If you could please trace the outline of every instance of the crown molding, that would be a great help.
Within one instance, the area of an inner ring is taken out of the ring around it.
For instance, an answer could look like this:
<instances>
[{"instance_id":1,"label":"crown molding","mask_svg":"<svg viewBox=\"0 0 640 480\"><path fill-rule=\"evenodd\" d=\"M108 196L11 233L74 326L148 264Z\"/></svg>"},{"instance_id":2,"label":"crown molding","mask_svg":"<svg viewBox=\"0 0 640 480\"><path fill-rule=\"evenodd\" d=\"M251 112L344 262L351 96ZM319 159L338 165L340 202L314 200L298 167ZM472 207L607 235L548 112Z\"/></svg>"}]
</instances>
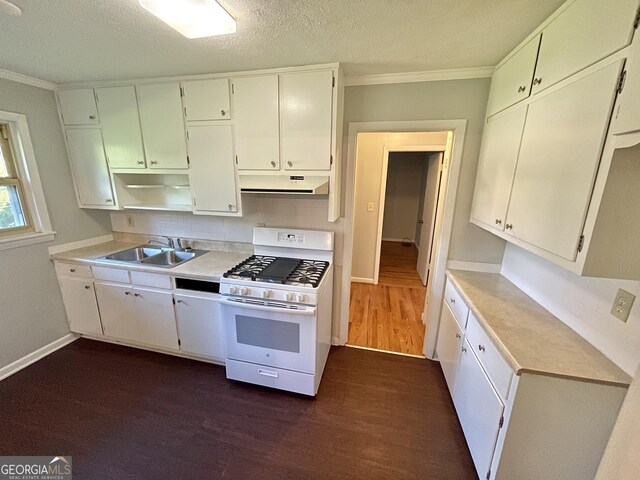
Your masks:
<instances>
[{"instance_id":1,"label":"crown molding","mask_svg":"<svg viewBox=\"0 0 640 480\"><path fill-rule=\"evenodd\" d=\"M36 87L54 91L57 89L57 85L54 83L40 79L14 72L8 70L0 69L0 78L9 80L28 85Z\"/></svg>"},{"instance_id":2,"label":"crown molding","mask_svg":"<svg viewBox=\"0 0 640 480\"><path fill-rule=\"evenodd\" d=\"M467 79L484 78L491 77L496 67L477 67L473 68L468 68L454 69L399 73L345 76L345 86L377 85L382 84L409 83L436 81L441 81Z\"/></svg>"}]
</instances>

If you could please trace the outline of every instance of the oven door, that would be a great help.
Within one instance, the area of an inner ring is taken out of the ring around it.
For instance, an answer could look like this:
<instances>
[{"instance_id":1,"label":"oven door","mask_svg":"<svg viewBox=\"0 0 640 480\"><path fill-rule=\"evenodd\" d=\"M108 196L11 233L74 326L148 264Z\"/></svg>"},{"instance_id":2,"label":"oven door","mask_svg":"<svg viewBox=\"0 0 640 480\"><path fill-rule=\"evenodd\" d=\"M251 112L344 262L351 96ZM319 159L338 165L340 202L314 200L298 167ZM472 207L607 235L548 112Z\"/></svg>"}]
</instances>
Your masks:
<instances>
[{"instance_id":1,"label":"oven door","mask_svg":"<svg viewBox=\"0 0 640 480\"><path fill-rule=\"evenodd\" d=\"M317 307L302 306L298 309L294 309L261 303L243 303L224 297L220 302L225 333L226 357L230 359L282 368L311 374L315 374Z\"/></svg>"}]
</instances>

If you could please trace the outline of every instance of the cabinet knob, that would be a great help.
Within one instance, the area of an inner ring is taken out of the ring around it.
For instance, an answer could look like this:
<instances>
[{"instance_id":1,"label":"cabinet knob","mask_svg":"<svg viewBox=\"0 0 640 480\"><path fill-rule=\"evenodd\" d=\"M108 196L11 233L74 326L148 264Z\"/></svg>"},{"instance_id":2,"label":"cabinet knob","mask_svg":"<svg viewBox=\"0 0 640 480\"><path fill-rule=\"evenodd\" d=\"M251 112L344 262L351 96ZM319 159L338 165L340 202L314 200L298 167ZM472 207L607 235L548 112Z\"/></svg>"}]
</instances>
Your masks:
<instances>
[{"instance_id":1,"label":"cabinet knob","mask_svg":"<svg viewBox=\"0 0 640 480\"><path fill-rule=\"evenodd\" d=\"M287 163L289 167L292 167L293 165L292 161L288 161Z\"/></svg>"},{"instance_id":2,"label":"cabinet knob","mask_svg":"<svg viewBox=\"0 0 640 480\"><path fill-rule=\"evenodd\" d=\"M479 351L484 352L486 350L485 346L480 344L479 346L478 344L478 347Z\"/></svg>"},{"instance_id":3,"label":"cabinet knob","mask_svg":"<svg viewBox=\"0 0 640 480\"><path fill-rule=\"evenodd\" d=\"M454 304L456 303L454 298L451 298L450 301L453 305Z\"/></svg>"},{"instance_id":4,"label":"cabinet knob","mask_svg":"<svg viewBox=\"0 0 640 480\"><path fill-rule=\"evenodd\" d=\"M498 225L502 224L502 220L500 219L496 219L495 222L496 225Z\"/></svg>"},{"instance_id":5,"label":"cabinet knob","mask_svg":"<svg viewBox=\"0 0 640 480\"><path fill-rule=\"evenodd\" d=\"M91 120L93 120L97 117L94 115L89 115L89 119Z\"/></svg>"},{"instance_id":6,"label":"cabinet knob","mask_svg":"<svg viewBox=\"0 0 640 480\"><path fill-rule=\"evenodd\" d=\"M134 293L134 296L137 297L141 297L141 294L137 293Z\"/></svg>"},{"instance_id":7,"label":"cabinet knob","mask_svg":"<svg viewBox=\"0 0 640 480\"><path fill-rule=\"evenodd\" d=\"M144 161L137 161L138 166L139 165L143 165L144 163Z\"/></svg>"},{"instance_id":8,"label":"cabinet knob","mask_svg":"<svg viewBox=\"0 0 640 480\"><path fill-rule=\"evenodd\" d=\"M223 109L221 111L221 115L224 116L225 116L227 112Z\"/></svg>"},{"instance_id":9,"label":"cabinet knob","mask_svg":"<svg viewBox=\"0 0 640 480\"><path fill-rule=\"evenodd\" d=\"M71 268L70 271L71 273L75 273L76 271L76 269L75 268Z\"/></svg>"},{"instance_id":10,"label":"cabinet knob","mask_svg":"<svg viewBox=\"0 0 640 480\"><path fill-rule=\"evenodd\" d=\"M526 91L526 87L524 86L519 86L518 91L518 93L522 93Z\"/></svg>"},{"instance_id":11,"label":"cabinet knob","mask_svg":"<svg viewBox=\"0 0 640 480\"><path fill-rule=\"evenodd\" d=\"M228 208L231 212L234 208L235 207L231 204L230 205L229 203Z\"/></svg>"},{"instance_id":12,"label":"cabinet knob","mask_svg":"<svg viewBox=\"0 0 640 480\"><path fill-rule=\"evenodd\" d=\"M275 168L276 167L276 163L275 161L271 161L271 166Z\"/></svg>"},{"instance_id":13,"label":"cabinet knob","mask_svg":"<svg viewBox=\"0 0 640 480\"><path fill-rule=\"evenodd\" d=\"M533 85L540 85L542 82L542 77L538 77L540 78L535 78L533 82Z\"/></svg>"},{"instance_id":14,"label":"cabinet knob","mask_svg":"<svg viewBox=\"0 0 640 480\"><path fill-rule=\"evenodd\" d=\"M505 227L505 229L509 230L513 228L513 225L511 224L506 224Z\"/></svg>"},{"instance_id":15,"label":"cabinet knob","mask_svg":"<svg viewBox=\"0 0 640 480\"><path fill-rule=\"evenodd\" d=\"M184 302L185 301L178 299L180 300L176 300L176 303L179 304L183 304Z\"/></svg>"},{"instance_id":16,"label":"cabinet knob","mask_svg":"<svg viewBox=\"0 0 640 480\"><path fill-rule=\"evenodd\" d=\"M463 346L461 350L463 353L467 352L467 348Z\"/></svg>"},{"instance_id":17,"label":"cabinet knob","mask_svg":"<svg viewBox=\"0 0 640 480\"><path fill-rule=\"evenodd\" d=\"M104 200L108 203L112 203L114 201L111 199L106 199Z\"/></svg>"},{"instance_id":18,"label":"cabinet knob","mask_svg":"<svg viewBox=\"0 0 640 480\"><path fill-rule=\"evenodd\" d=\"M457 339L460 339L461 337L462 336L458 333L455 334L455 335Z\"/></svg>"},{"instance_id":19,"label":"cabinet knob","mask_svg":"<svg viewBox=\"0 0 640 480\"><path fill-rule=\"evenodd\" d=\"M125 291L124 294L128 296L131 295L131 292Z\"/></svg>"},{"instance_id":20,"label":"cabinet knob","mask_svg":"<svg viewBox=\"0 0 640 480\"><path fill-rule=\"evenodd\" d=\"M90 285L86 285L83 287L87 290L89 290L91 288Z\"/></svg>"},{"instance_id":21,"label":"cabinet knob","mask_svg":"<svg viewBox=\"0 0 640 480\"><path fill-rule=\"evenodd\" d=\"M159 163L156 161L151 161L150 164L152 165L156 165Z\"/></svg>"}]
</instances>

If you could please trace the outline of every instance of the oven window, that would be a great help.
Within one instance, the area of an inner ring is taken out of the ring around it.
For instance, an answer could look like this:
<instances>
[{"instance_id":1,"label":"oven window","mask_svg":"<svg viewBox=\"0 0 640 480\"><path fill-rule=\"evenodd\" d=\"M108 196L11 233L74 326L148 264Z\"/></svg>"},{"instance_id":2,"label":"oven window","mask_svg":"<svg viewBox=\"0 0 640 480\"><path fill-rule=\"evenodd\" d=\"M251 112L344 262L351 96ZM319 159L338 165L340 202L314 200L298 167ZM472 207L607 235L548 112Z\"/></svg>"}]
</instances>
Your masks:
<instances>
[{"instance_id":1,"label":"oven window","mask_svg":"<svg viewBox=\"0 0 640 480\"><path fill-rule=\"evenodd\" d=\"M300 353L300 325L296 323L286 322L241 315L235 315L237 342L242 344L260 347L269 349L296 353Z\"/></svg>"}]
</instances>

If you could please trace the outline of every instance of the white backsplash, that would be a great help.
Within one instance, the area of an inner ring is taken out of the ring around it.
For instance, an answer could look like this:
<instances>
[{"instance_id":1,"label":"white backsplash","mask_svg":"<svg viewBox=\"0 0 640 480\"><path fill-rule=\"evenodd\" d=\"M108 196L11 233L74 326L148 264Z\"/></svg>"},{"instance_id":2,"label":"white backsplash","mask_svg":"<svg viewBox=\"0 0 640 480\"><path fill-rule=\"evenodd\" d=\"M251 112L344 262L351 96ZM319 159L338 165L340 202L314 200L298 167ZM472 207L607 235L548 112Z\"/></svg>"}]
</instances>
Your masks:
<instances>
[{"instance_id":1,"label":"white backsplash","mask_svg":"<svg viewBox=\"0 0 640 480\"><path fill-rule=\"evenodd\" d=\"M164 235L181 238L252 243L253 227L260 224L270 227L285 227L331 231L335 231L335 260L338 265L342 265L343 225L342 219L334 223L327 221L328 211L328 201L326 197L306 197L286 195L243 195L242 200L244 213L242 217L231 217L196 215L186 212L160 212L137 210L115 211L111 213L112 230L118 232L154 235ZM135 227L128 226L127 216L133 217Z\"/></svg>"}]
</instances>

